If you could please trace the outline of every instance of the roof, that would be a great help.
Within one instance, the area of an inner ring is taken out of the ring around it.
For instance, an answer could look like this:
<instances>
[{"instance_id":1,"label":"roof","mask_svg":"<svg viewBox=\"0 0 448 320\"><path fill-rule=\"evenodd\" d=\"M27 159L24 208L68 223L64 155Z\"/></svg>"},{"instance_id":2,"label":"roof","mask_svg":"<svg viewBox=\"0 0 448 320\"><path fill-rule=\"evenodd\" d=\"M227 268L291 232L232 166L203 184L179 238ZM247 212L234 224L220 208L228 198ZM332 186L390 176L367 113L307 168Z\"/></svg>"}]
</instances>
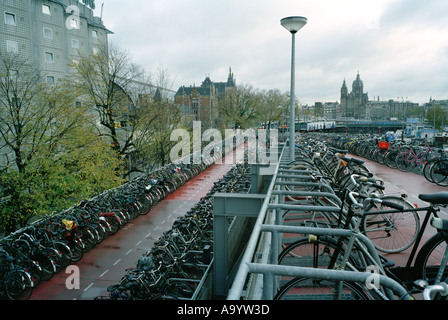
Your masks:
<instances>
[{"instance_id":1,"label":"roof","mask_svg":"<svg viewBox=\"0 0 448 320\"><path fill-rule=\"evenodd\" d=\"M182 95L191 95L194 90L195 90L202 96L209 96L210 94L210 87L198 87L192 86L188 87L184 86L181 86L178 90L175 95L177 96Z\"/></svg>"}]
</instances>

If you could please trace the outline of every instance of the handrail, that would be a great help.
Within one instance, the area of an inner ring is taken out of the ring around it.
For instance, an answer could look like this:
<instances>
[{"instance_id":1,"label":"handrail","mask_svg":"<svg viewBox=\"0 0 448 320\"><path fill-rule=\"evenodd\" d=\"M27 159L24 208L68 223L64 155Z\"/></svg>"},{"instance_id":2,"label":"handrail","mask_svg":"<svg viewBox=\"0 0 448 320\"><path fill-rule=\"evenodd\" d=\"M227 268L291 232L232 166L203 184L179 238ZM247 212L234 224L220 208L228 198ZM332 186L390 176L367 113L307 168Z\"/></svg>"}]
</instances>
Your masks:
<instances>
[{"instance_id":1,"label":"handrail","mask_svg":"<svg viewBox=\"0 0 448 320\"><path fill-rule=\"evenodd\" d=\"M313 210L332 212L340 212L342 207L334 206L323 206L299 205L293 200L294 205L286 204L282 201L272 201L273 197L278 199L282 195L291 194L308 196L315 195L334 197L331 189L326 192L298 192L284 190L285 185L306 185L299 182L287 181L277 181L289 176L279 173L280 167L284 168L285 162L283 158L287 154L285 146L282 151L264 200L234 279L227 295L227 300L238 300L246 295L246 299L252 298L243 293L249 274L263 274L263 295L259 299L271 299L277 290L275 276L280 275L297 276L321 279L329 279L337 281L345 281L366 282L372 274L367 272L358 272L342 270L333 270L280 265L276 264L278 252L279 234L284 233L349 235L352 230L290 226L282 225L280 211L284 209L291 209L300 211ZM394 298L393 294L403 299L411 299L405 288L394 280L386 276L377 274L382 286L386 289L387 296ZM379 256L370 240L365 235L358 233L357 237L364 245L375 260L379 262ZM256 251L263 234L266 241L266 246L270 246L269 250L265 249L261 250L264 257L258 257L258 262L254 262L253 257L257 256ZM277 217L269 215L270 210L277 213ZM260 281L260 277L256 277L254 281Z\"/></svg>"}]
</instances>

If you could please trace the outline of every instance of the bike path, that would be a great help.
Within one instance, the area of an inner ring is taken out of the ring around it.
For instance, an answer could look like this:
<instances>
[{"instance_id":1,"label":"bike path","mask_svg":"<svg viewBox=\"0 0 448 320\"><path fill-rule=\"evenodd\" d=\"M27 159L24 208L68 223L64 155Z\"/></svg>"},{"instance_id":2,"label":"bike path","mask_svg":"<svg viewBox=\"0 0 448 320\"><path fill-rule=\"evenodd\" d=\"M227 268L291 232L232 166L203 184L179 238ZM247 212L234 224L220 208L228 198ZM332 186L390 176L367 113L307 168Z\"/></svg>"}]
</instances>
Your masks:
<instances>
[{"instance_id":1,"label":"bike path","mask_svg":"<svg viewBox=\"0 0 448 320\"><path fill-rule=\"evenodd\" d=\"M72 265L79 269L79 287L76 281L76 274L68 267L62 270L51 279L40 283L34 290L30 300L91 300L97 296L107 295L106 288L111 285L118 283L125 274L127 268L133 268L141 256L152 247L155 241L166 231L171 229L174 221L179 217L183 216L213 187L213 183L222 178L232 167L236 163L243 159L244 144L225 156L220 163L215 163L197 176L186 183L152 208L147 215L138 217L123 227L118 233L107 238L84 255L82 260Z\"/></svg>"}]
</instances>

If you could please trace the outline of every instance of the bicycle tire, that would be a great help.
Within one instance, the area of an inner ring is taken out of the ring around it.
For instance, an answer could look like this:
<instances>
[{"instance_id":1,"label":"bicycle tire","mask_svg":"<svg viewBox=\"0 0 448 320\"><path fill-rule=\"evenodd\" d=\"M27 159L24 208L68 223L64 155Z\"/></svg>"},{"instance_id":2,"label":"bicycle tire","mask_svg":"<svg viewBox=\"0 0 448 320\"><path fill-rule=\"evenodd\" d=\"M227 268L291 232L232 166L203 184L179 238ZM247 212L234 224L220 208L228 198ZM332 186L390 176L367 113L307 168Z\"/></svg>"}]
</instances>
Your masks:
<instances>
[{"instance_id":1,"label":"bicycle tire","mask_svg":"<svg viewBox=\"0 0 448 320\"><path fill-rule=\"evenodd\" d=\"M427 180L432 183L435 183L431 176L431 171L434 164L437 160L433 159L428 161L424 164L424 166L422 170L423 174L426 179Z\"/></svg>"},{"instance_id":2,"label":"bicycle tire","mask_svg":"<svg viewBox=\"0 0 448 320\"><path fill-rule=\"evenodd\" d=\"M5 279L4 286L6 293L7 297L12 300L28 300L31 295L33 290L33 286L31 278L29 274L22 270L13 270L8 273Z\"/></svg>"},{"instance_id":3,"label":"bicycle tire","mask_svg":"<svg viewBox=\"0 0 448 320\"><path fill-rule=\"evenodd\" d=\"M448 160L444 159L439 159L441 160L436 161L432 167L430 173L431 178L433 182L440 186L448 186Z\"/></svg>"},{"instance_id":4,"label":"bicycle tire","mask_svg":"<svg viewBox=\"0 0 448 320\"><path fill-rule=\"evenodd\" d=\"M32 258L38 261L41 268L41 271L40 278L42 281L46 281L52 278L55 274L57 270L57 265L55 261L49 256L48 256L46 252L39 252Z\"/></svg>"},{"instance_id":5,"label":"bicycle tire","mask_svg":"<svg viewBox=\"0 0 448 320\"><path fill-rule=\"evenodd\" d=\"M395 159L395 161L397 168L398 169L403 172L411 172L416 166L416 164L415 159L411 160L409 160L409 154L407 153L399 153Z\"/></svg>"},{"instance_id":6,"label":"bicycle tire","mask_svg":"<svg viewBox=\"0 0 448 320\"><path fill-rule=\"evenodd\" d=\"M322 279L315 279L300 277L298 277L291 280L282 287L279 290L274 297L274 300L371 300L373 299L361 286L354 282L342 282L342 288L341 297L335 294L339 281Z\"/></svg>"},{"instance_id":7,"label":"bicycle tire","mask_svg":"<svg viewBox=\"0 0 448 320\"><path fill-rule=\"evenodd\" d=\"M333 260L339 266L345 253L345 248L344 244L338 251L338 242L331 237L321 236L316 239L310 240L310 237L304 237L297 240L282 250L278 257L278 265L295 266L313 268L331 269L335 267L329 265ZM349 257L348 262L353 266L361 270L365 270L365 259L358 250L356 243ZM282 276L281 283L291 280L291 276ZM334 259L333 255L337 253L338 252L338 256Z\"/></svg>"},{"instance_id":8,"label":"bicycle tire","mask_svg":"<svg viewBox=\"0 0 448 320\"><path fill-rule=\"evenodd\" d=\"M361 223L361 229L366 236L371 240L377 250L386 253L396 253L401 252L409 248L415 241L420 230L420 218L415 210L410 212L384 213L365 215ZM400 205L405 209L412 209L416 208L408 201L398 196L385 196L380 198ZM376 211L387 211L396 210L384 204L370 203L365 210L366 213Z\"/></svg>"},{"instance_id":9,"label":"bicycle tire","mask_svg":"<svg viewBox=\"0 0 448 320\"><path fill-rule=\"evenodd\" d=\"M83 246L80 242L76 241L71 241L68 245L71 251L71 260L72 262L76 262L80 261L83 256L84 253Z\"/></svg>"},{"instance_id":10,"label":"bicycle tire","mask_svg":"<svg viewBox=\"0 0 448 320\"><path fill-rule=\"evenodd\" d=\"M416 279L422 279L428 281L429 284L433 284L440 266L441 258L447 249L447 236L440 232L438 232L428 239L422 247L417 255L415 262L415 266L416 274L415 272ZM445 270L441 281L446 281L448 274L447 266L445 266Z\"/></svg>"},{"instance_id":11,"label":"bicycle tire","mask_svg":"<svg viewBox=\"0 0 448 320\"><path fill-rule=\"evenodd\" d=\"M120 223L118 219L115 215L106 215L105 218L107 222L108 222L110 226L109 235L113 235L117 233L120 228Z\"/></svg>"},{"instance_id":12,"label":"bicycle tire","mask_svg":"<svg viewBox=\"0 0 448 320\"><path fill-rule=\"evenodd\" d=\"M65 243L57 241L56 241L51 245L61 254L62 266L62 267L66 267L71 263L72 259L72 254L71 250Z\"/></svg>"},{"instance_id":13,"label":"bicycle tire","mask_svg":"<svg viewBox=\"0 0 448 320\"><path fill-rule=\"evenodd\" d=\"M179 280L175 280L168 284L166 290L169 294L170 295L176 297L177 299L182 298L188 298L188 299L192 297L195 291L194 286L193 288L192 282L188 282Z\"/></svg>"},{"instance_id":14,"label":"bicycle tire","mask_svg":"<svg viewBox=\"0 0 448 320\"><path fill-rule=\"evenodd\" d=\"M397 168L396 167L395 159L398 154L397 150L389 150L384 156L384 164L388 167L393 169Z\"/></svg>"}]
</instances>

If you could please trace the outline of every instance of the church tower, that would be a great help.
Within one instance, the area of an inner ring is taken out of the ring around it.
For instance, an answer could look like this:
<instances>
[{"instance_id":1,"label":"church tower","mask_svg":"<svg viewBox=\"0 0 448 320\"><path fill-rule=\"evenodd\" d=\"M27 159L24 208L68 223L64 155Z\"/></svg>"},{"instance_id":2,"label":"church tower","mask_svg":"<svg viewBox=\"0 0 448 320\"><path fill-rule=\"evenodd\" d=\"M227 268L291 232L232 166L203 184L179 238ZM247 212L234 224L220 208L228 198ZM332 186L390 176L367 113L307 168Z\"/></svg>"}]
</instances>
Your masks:
<instances>
[{"instance_id":1,"label":"church tower","mask_svg":"<svg viewBox=\"0 0 448 320\"><path fill-rule=\"evenodd\" d=\"M344 78L343 84L341 88L340 104L340 108L341 116L344 117L345 117L347 113L348 95L348 90L347 88L345 79Z\"/></svg>"},{"instance_id":2,"label":"church tower","mask_svg":"<svg viewBox=\"0 0 448 320\"><path fill-rule=\"evenodd\" d=\"M352 87L352 91L354 98L354 106L356 106L358 107L362 105L363 95L363 82L360 78L359 71L356 78L353 82Z\"/></svg>"},{"instance_id":3,"label":"church tower","mask_svg":"<svg viewBox=\"0 0 448 320\"><path fill-rule=\"evenodd\" d=\"M231 66L229 69L229 73L226 85L228 87L234 87L236 86L236 82L234 78L234 75L231 69Z\"/></svg>"}]
</instances>

